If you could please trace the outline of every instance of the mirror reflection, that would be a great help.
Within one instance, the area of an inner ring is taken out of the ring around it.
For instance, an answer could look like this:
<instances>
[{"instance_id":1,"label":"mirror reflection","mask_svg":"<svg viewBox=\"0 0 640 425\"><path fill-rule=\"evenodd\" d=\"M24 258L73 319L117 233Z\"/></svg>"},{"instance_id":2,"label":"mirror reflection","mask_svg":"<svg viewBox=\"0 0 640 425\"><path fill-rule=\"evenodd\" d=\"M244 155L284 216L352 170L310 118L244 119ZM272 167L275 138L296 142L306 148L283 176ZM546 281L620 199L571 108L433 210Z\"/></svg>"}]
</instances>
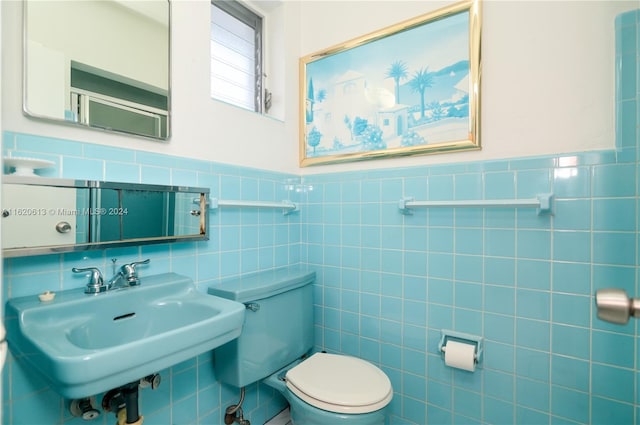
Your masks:
<instances>
[{"instance_id":1,"label":"mirror reflection","mask_svg":"<svg viewBox=\"0 0 640 425\"><path fill-rule=\"evenodd\" d=\"M70 180L15 178L5 176L2 186L3 195L2 226L2 245L4 257L9 257L100 248L122 245L139 245L151 243L202 240L207 240L207 203L209 189L202 188Z\"/></svg>"},{"instance_id":2,"label":"mirror reflection","mask_svg":"<svg viewBox=\"0 0 640 425\"><path fill-rule=\"evenodd\" d=\"M92 198L93 208L96 212L95 219L91 222L90 241L97 242L179 236L185 236L200 233L200 215L191 213L193 204L192 200L200 194L193 192L180 193L155 190L107 189L95 189Z\"/></svg>"},{"instance_id":3,"label":"mirror reflection","mask_svg":"<svg viewBox=\"0 0 640 425\"><path fill-rule=\"evenodd\" d=\"M24 4L24 112L31 116L164 140L170 137L169 15L169 0L93 0L75 1L53 0L26 0Z\"/></svg>"}]
</instances>

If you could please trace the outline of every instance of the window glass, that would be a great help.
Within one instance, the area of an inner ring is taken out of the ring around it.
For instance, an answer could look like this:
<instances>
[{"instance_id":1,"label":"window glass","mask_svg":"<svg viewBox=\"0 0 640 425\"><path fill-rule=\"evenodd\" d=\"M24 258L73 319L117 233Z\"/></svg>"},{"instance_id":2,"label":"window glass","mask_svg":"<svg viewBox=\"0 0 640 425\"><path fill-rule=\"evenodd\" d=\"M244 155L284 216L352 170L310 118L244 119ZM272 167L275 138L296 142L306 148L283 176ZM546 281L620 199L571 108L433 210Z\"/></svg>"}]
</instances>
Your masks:
<instances>
[{"instance_id":1,"label":"window glass","mask_svg":"<svg viewBox=\"0 0 640 425\"><path fill-rule=\"evenodd\" d=\"M262 71L261 44L262 18L236 1L223 1L213 0L211 10L211 96L216 99L258 112L262 112Z\"/></svg>"}]
</instances>

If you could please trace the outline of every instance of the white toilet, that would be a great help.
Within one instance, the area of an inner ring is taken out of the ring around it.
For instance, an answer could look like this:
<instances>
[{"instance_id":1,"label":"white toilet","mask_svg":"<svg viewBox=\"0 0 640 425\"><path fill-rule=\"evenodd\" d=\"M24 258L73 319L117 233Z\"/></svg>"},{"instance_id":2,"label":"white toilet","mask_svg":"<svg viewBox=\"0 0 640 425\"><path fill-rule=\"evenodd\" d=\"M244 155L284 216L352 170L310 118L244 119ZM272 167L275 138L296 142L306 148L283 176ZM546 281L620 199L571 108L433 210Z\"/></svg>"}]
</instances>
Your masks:
<instances>
[{"instance_id":1,"label":"white toilet","mask_svg":"<svg viewBox=\"0 0 640 425\"><path fill-rule=\"evenodd\" d=\"M387 408L393 396L393 390L389 379L383 371L369 362L355 357L325 353L309 353L313 346L313 306L312 285L316 273L300 267L286 267L271 271L257 273L236 279L228 280L209 288L210 294L242 302L247 306L243 329L239 338L214 350L216 374L220 381L240 388L260 380L281 392L289 403L292 422L299 425L325 425L329 424L374 425L386 424L387 418Z\"/></svg>"}]
</instances>

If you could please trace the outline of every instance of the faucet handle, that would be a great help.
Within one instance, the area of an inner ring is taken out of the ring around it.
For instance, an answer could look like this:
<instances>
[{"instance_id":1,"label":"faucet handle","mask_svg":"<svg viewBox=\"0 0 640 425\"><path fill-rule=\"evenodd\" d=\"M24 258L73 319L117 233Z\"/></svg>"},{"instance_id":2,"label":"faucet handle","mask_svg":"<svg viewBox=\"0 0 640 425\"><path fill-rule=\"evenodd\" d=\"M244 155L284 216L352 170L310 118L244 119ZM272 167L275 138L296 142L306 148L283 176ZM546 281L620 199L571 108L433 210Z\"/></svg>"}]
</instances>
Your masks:
<instances>
[{"instance_id":1,"label":"faucet handle","mask_svg":"<svg viewBox=\"0 0 640 425\"><path fill-rule=\"evenodd\" d=\"M145 259L147 260L132 262L121 266L121 270L124 277L129 283L131 285L135 285L139 284L136 270L136 266L142 264L148 264L150 261L150 259Z\"/></svg>"},{"instance_id":2,"label":"faucet handle","mask_svg":"<svg viewBox=\"0 0 640 425\"><path fill-rule=\"evenodd\" d=\"M104 280L102 274L99 269L95 267L77 268L73 267L72 270L73 273L82 273L89 272L89 281L86 286L85 293L89 294L93 294L103 292L107 289L104 284Z\"/></svg>"}]
</instances>

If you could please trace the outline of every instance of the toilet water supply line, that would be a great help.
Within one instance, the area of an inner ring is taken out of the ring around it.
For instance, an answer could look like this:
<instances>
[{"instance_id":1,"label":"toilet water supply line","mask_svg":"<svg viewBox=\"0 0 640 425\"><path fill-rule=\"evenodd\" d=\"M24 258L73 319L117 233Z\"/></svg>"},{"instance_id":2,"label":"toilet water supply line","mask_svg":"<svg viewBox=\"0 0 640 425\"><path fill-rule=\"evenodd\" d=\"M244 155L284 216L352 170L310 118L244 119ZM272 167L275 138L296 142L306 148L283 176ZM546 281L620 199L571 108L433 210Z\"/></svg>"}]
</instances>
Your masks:
<instances>
[{"instance_id":1,"label":"toilet water supply line","mask_svg":"<svg viewBox=\"0 0 640 425\"><path fill-rule=\"evenodd\" d=\"M250 425L250 421L243 418L243 412L241 407L245 397L245 387L242 387L240 391L240 399L237 404L228 406L225 411L224 423L227 425L231 425L232 423L237 422L241 425Z\"/></svg>"}]
</instances>

